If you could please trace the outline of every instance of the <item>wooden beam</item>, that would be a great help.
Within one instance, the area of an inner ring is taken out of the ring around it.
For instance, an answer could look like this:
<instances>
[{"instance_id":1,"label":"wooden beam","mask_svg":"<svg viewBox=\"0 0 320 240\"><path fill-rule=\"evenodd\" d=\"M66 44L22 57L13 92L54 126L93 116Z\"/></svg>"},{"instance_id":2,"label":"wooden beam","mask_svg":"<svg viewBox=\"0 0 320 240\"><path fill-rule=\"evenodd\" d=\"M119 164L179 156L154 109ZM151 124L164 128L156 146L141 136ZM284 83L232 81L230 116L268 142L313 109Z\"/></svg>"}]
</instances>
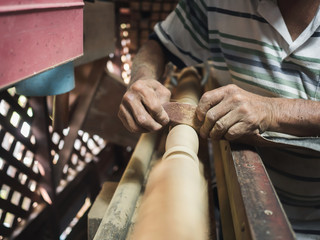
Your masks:
<instances>
[{"instance_id":1,"label":"wooden beam","mask_svg":"<svg viewBox=\"0 0 320 240\"><path fill-rule=\"evenodd\" d=\"M56 186L54 183L54 177L55 173L53 169L52 157L50 152L53 146L48 128L50 124L46 99L45 97L32 97L29 99L29 103L32 108L34 112L34 118L32 124L32 132L37 140L36 145L35 158L41 165L44 171L44 173L39 182L41 188L45 189L51 200L45 199L48 201L54 201L56 196L56 191L55 193Z\"/></svg>"},{"instance_id":2,"label":"wooden beam","mask_svg":"<svg viewBox=\"0 0 320 240\"><path fill-rule=\"evenodd\" d=\"M70 159L72 155L74 146L74 142L78 135L78 131L81 127L87 116L87 113L100 82L105 71L105 65L107 61L105 58L94 62L89 75L86 86L87 90L79 97L78 106L75 110L72 117L70 121L70 127L69 134L65 137L64 142L65 143L63 149L59 153L60 157L58 163L54 166L55 174L55 183L58 187L60 181L63 174L63 169ZM77 77L77 73L75 76Z\"/></svg>"},{"instance_id":3,"label":"wooden beam","mask_svg":"<svg viewBox=\"0 0 320 240\"><path fill-rule=\"evenodd\" d=\"M252 239L256 240L269 239L276 239L291 240L295 239L294 233L275 191L267 173L261 159L254 149L245 145L240 145L232 144L231 147L227 141L220 141L220 147L228 191L236 239Z\"/></svg>"},{"instance_id":4,"label":"wooden beam","mask_svg":"<svg viewBox=\"0 0 320 240\"><path fill-rule=\"evenodd\" d=\"M123 84L123 81L113 74L107 72L103 77L103 79L99 85L99 86L93 100L92 105L88 112L87 117L82 127L82 130L88 132L90 135L97 134L102 138L109 142L115 143L119 145L125 146L129 146L134 147L139 139L140 134L131 133L127 130L119 119L118 114L120 104L124 93L126 92L127 86Z\"/></svg>"}]
</instances>

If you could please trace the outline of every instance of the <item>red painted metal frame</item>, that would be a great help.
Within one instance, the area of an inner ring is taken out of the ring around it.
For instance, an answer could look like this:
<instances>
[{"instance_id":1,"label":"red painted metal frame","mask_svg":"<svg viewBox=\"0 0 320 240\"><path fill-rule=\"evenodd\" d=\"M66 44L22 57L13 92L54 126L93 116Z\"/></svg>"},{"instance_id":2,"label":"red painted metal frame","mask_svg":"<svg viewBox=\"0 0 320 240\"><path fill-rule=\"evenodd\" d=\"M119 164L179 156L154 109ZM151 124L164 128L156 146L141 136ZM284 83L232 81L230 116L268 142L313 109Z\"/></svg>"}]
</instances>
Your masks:
<instances>
[{"instance_id":1,"label":"red painted metal frame","mask_svg":"<svg viewBox=\"0 0 320 240\"><path fill-rule=\"evenodd\" d=\"M83 8L84 4L82 0L1 0L0 7L0 89L6 87L26 78L74 59L83 54Z\"/></svg>"}]
</instances>

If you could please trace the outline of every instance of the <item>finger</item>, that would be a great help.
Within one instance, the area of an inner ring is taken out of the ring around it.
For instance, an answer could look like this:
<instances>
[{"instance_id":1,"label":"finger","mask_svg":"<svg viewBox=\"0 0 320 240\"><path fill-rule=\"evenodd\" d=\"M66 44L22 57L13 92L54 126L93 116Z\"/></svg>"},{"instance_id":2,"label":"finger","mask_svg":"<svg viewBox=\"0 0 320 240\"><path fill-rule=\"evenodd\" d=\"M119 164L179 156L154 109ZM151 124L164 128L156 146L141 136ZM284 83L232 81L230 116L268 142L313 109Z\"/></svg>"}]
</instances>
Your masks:
<instances>
[{"instance_id":1,"label":"finger","mask_svg":"<svg viewBox=\"0 0 320 240\"><path fill-rule=\"evenodd\" d=\"M162 128L162 125L161 125L152 118L141 101L142 101L141 96L133 93L131 92L127 92L123 97L122 103L134 119L136 125L149 131L156 131Z\"/></svg>"},{"instance_id":2,"label":"finger","mask_svg":"<svg viewBox=\"0 0 320 240\"><path fill-rule=\"evenodd\" d=\"M247 131L246 130L246 124L242 122L239 122L233 125L233 126L229 128L224 137L228 140L231 141L235 140L235 139L239 138L244 135Z\"/></svg>"},{"instance_id":3,"label":"finger","mask_svg":"<svg viewBox=\"0 0 320 240\"><path fill-rule=\"evenodd\" d=\"M225 93L224 94L224 89L223 87L205 93L200 99L196 110L196 114L199 120L202 121L205 119L206 114L209 110L211 108L223 100Z\"/></svg>"},{"instance_id":4,"label":"finger","mask_svg":"<svg viewBox=\"0 0 320 240\"><path fill-rule=\"evenodd\" d=\"M137 125L149 131L156 131L162 128L162 125L158 123L158 122L154 120L146 109L142 102L138 101L134 101L134 103L130 104L129 105L129 111L132 112L132 116L133 116Z\"/></svg>"},{"instance_id":5,"label":"finger","mask_svg":"<svg viewBox=\"0 0 320 240\"><path fill-rule=\"evenodd\" d=\"M132 117L130 112L125 108L123 104L121 104L119 108L118 116L125 127L131 132L136 133L141 132L139 133L146 132L146 130L137 125L133 117Z\"/></svg>"},{"instance_id":6,"label":"finger","mask_svg":"<svg viewBox=\"0 0 320 240\"><path fill-rule=\"evenodd\" d=\"M200 129L200 136L203 138L207 138L210 132L218 118L216 118L214 113L214 109L212 107L207 113L203 124Z\"/></svg>"},{"instance_id":7,"label":"finger","mask_svg":"<svg viewBox=\"0 0 320 240\"><path fill-rule=\"evenodd\" d=\"M163 126L169 123L170 120L168 115L167 113L162 106L162 105L158 98L156 98L150 97L152 98L147 98L142 100L145 107L150 114L153 118L153 119L159 123Z\"/></svg>"},{"instance_id":8,"label":"finger","mask_svg":"<svg viewBox=\"0 0 320 240\"><path fill-rule=\"evenodd\" d=\"M201 128L200 129L200 133L201 137L205 138L207 137L217 121L224 116L230 111L230 105L227 105L222 101L214 107L207 111L204 122Z\"/></svg>"},{"instance_id":9,"label":"finger","mask_svg":"<svg viewBox=\"0 0 320 240\"><path fill-rule=\"evenodd\" d=\"M230 128L238 122L239 122L239 119L236 112L235 111L231 111L229 112L218 120L215 124L210 133L210 137L213 139L220 139L228 132L229 128Z\"/></svg>"},{"instance_id":10,"label":"finger","mask_svg":"<svg viewBox=\"0 0 320 240\"><path fill-rule=\"evenodd\" d=\"M230 127L229 129L225 135L225 138L230 141L236 140L237 139L245 135L255 135L259 134L259 129L255 129L251 128L244 122L239 122Z\"/></svg>"},{"instance_id":11,"label":"finger","mask_svg":"<svg viewBox=\"0 0 320 240\"><path fill-rule=\"evenodd\" d=\"M159 82L155 81L149 82L150 81L146 82L137 82L133 87L132 85L132 90L139 93L139 97L141 98L142 103L144 107L152 117L155 121L162 125L164 125L168 124L170 120L168 115L162 106L163 102L165 101L169 101L171 93L170 91L161 84Z\"/></svg>"}]
</instances>

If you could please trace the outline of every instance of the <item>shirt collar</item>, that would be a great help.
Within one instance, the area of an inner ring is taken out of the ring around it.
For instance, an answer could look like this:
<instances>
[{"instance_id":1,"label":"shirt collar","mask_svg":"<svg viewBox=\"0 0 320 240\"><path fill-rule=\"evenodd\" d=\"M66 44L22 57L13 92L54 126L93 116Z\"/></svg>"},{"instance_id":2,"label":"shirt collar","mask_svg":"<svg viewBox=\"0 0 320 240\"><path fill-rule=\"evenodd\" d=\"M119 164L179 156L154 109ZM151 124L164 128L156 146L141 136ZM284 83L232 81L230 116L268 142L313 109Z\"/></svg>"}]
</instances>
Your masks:
<instances>
[{"instance_id":1,"label":"shirt collar","mask_svg":"<svg viewBox=\"0 0 320 240\"><path fill-rule=\"evenodd\" d=\"M308 40L319 27L320 25L320 8L319 6L315 16L311 22L304 31L300 34L298 38L293 41L283 18L277 4L277 0L260 0L257 11L282 37L284 40L283 46L282 46L286 53L283 57L284 58L288 56Z\"/></svg>"}]
</instances>

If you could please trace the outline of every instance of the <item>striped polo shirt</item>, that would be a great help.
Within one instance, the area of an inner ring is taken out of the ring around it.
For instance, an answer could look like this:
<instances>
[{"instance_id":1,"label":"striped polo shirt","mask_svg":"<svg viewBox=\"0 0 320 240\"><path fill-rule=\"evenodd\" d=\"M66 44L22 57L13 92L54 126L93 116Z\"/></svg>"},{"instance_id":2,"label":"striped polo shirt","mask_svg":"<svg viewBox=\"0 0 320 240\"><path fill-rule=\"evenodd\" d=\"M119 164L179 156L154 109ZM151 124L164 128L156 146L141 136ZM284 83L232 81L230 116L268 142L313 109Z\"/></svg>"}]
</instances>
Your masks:
<instances>
[{"instance_id":1,"label":"striped polo shirt","mask_svg":"<svg viewBox=\"0 0 320 240\"><path fill-rule=\"evenodd\" d=\"M320 12L318 11L312 22L296 40L292 41L279 9L274 1L262 0L200 0L196 1L190 0L179 1L176 9L169 15L165 21L158 23L155 27L155 32L167 49L177 57L187 66L198 64L206 60L211 60L217 77L222 83L235 83L244 89L264 95L289 98L299 98L315 100L320 100L320 94L318 90L320 83Z\"/></svg>"},{"instance_id":2,"label":"striped polo shirt","mask_svg":"<svg viewBox=\"0 0 320 240\"><path fill-rule=\"evenodd\" d=\"M166 19L155 26L155 33L165 47L174 57L177 64L185 66L195 65L210 59L216 80L222 85L233 83L248 91L271 97L298 98L320 101L320 13L319 9L312 21L296 40L292 40L276 2L271 0L181 0L176 8ZM281 199L289 217L293 223L305 220L320 221L320 153L308 150L276 149L271 150L262 148L258 150L268 170L270 176Z\"/></svg>"}]
</instances>

